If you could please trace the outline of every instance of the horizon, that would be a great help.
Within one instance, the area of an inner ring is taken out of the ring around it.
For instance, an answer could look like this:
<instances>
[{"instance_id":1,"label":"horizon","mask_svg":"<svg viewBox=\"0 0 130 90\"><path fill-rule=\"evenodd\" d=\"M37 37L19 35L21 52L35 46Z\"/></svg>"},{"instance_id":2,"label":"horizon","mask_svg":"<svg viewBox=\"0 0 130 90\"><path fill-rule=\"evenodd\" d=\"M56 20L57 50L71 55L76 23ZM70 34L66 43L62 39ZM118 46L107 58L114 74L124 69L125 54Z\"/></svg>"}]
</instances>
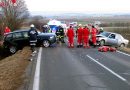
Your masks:
<instances>
[{"instance_id":1,"label":"horizon","mask_svg":"<svg viewBox=\"0 0 130 90\"><path fill-rule=\"evenodd\" d=\"M47 12L80 12L95 13L102 13L100 14L105 13L119 13L117 12L125 13L130 12L130 9L129 0L25 0L28 10L31 12L33 11L34 12L38 11Z\"/></svg>"},{"instance_id":2,"label":"horizon","mask_svg":"<svg viewBox=\"0 0 130 90\"><path fill-rule=\"evenodd\" d=\"M110 12L112 13L108 12L101 13L93 12L90 13L86 12L66 12L68 11L64 12L58 12L57 10L57 12L43 11L30 11L31 15L46 15L44 16L48 15L52 15L50 16L54 15L53 16L62 14L66 14L70 15L71 14L76 14L74 15L79 14L80 14L84 15L82 14L87 15L91 15L89 16L94 15L102 15L100 16L107 15L130 15L130 12Z\"/></svg>"}]
</instances>

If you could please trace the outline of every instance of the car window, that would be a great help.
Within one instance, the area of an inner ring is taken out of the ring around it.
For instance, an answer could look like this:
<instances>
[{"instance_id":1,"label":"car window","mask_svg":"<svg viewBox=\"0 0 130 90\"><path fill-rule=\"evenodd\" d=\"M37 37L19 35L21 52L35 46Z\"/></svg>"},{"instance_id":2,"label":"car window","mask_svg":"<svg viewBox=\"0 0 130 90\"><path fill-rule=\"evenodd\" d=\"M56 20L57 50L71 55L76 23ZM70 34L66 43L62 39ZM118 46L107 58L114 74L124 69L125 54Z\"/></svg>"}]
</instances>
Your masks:
<instances>
[{"instance_id":1,"label":"car window","mask_svg":"<svg viewBox=\"0 0 130 90\"><path fill-rule=\"evenodd\" d=\"M116 39L121 39L121 37L118 33L116 36Z\"/></svg>"},{"instance_id":2,"label":"car window","mask_svg":"<svg viewBox=\"0 0 130 90\"><path fill-rule=\"evenodd\" d=\"M19 38L22 38L22 33L18 32L13 34L13 38L17 38L15 39Z\"/></svg>"},{"instance_id":3,"label":"car window","mask_svg":"<svg viewBox=\"0 0 130 90\"><path fill-rule=\"evenodd\" d=\"M23 36L26 38L30 37L28 36L28 32L23 32Z\"/></svg>"},{"instance_id":4,"label":"car window","mask_svg":"<svg viewBox=\"0 0 130 90\"><path fill-rule=\"evenodd\" d=\"M100 34L107 37L111 34L109 32L103 32Z\"/></svg>"},{"instance_id":5,"label":"car window","mask_svg":"<svg viewBox=\"0 0 130 90\"><path fill-rule=\"evenodd\" d=\"M115 39L115 34L111 34L109 37L109 38L114 39Z\"/></svg>"},{"instance_id":6,"label":"car window","mask_svg":"<svg viewBox=\"0 0 130 90\"><path fill-rule=\"evenodd\" d=\"M5 39L8 40L10 40L12 38L12 34L8 34Z\"/></svg>"}]
</instances>

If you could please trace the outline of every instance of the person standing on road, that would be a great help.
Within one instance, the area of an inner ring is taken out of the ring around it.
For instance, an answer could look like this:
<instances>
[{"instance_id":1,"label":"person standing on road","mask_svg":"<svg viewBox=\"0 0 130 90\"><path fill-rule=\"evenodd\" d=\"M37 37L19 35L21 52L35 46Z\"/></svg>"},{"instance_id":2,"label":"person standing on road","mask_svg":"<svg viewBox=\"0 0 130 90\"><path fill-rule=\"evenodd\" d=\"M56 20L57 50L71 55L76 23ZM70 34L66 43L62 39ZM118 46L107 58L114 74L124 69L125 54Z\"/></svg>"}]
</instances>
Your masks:
<instances>
[{"instance_id":1,"label":"person standing on road","mask_svg":"<svg viewBox=\"0 0 130 90\"><path fill-rule=\"evenodd\" d=\"M60 25L58 29L59 34L59 38L62 43L66 43L64 41L64 37L65 33L64 32L64 28Z\"/></svg>"},{"instance_id":2,"label":"person standing on road","mask_svg":"<svg viewBox=\"0 0 130 90\"><path fill-rule=\"evenodd\" d=\"M49 25L47 25L47 33L52 33L52 31Z\"/></svg>"},{"instance_id":3,"label":"person standing on road","mask_svg":"<svg viewBox=\"0 0 130 90\"><path fill-rule=\"evenodd\" d=\"M103 28L101 27L100 27L98 35L99 34L103 32Z\"/></svg>"},{"instance_id":4,"label":"person standing on road","mask_svg":"<svg viewBox=\"0 0 130 90\"><path fill-rule=\"evenodd\" d=\"M89 44L89 36L90 32L88 27L87 26L86 24L85 27L83 29L83 47L86 48L86 47L89 48L90 47Z\"/></svg>"},{"instance_id":5,"label":"person standing on road","mask_svg":"<svg viewBox=\"0 0 130 90\"><path fill-rule=\"evenodd\" d=\"M36 53L35 47L36 45L38 32L36 30L33 24L30 25L30 30L28 32L29 40L32 52L35 53Z\"/></svg>"},{"instance_id":6,"label":"person standing on road","mask_svg":"<svg viewBox=\"0 0 130 90\"><path fill-rule=\"evenodd\" d=\"M83 35L82 37L83 33L83 29L81 24L79 24L79 27L76 32L77 42L78 43L77 47L82 47L83 43L82 45L82 39Z\"/></svg>"},{"instance_id":7,"label":"person standing on road","mask_svg":"<svg viewBox=\"0 0 130 90\"><path fill-rule=\"evenodd\" d=\"M95 27L93 25L92 27L91 34L93 46L96 47L96 39L97 31Z\"/></svg>"},{"instance_id":8,"label":"person standing on road","mask_svg":"<svg viewBox=\"0 0 130 90\"><path fill-rule=\"evenodd\" d=\"M70 26L67 31L67 35L69 43L68 46L70 48L74 48L74 31L72 27L73 26Z\"/></svg>"},{"instance_id":9,"label":"person standing on road","mask_svg":"<svg viewBox=\"0 0 130 90\"><path fill-rule=\"evenodd\" d=\"M42 27L43 33L47 33L48 31L48 25L45 25Z\"/></svg>"}]
</instances>

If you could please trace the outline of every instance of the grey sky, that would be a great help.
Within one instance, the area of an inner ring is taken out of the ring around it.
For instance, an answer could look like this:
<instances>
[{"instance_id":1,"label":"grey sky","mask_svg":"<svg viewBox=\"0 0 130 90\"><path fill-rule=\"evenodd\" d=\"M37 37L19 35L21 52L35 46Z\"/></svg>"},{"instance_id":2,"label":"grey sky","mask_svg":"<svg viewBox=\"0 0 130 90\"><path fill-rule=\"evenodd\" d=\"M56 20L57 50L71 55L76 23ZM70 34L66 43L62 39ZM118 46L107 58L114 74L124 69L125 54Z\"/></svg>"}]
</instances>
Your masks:
<instances>
[{"instance_id":1,"label":"grey sky","mask_svg":"<svg viewBox=\"0 0 130 90\"><path fill-rule=\"evenodd\" d=\"M102 13L107 12L107 13L111 12L109 13L114 12L126 12L124 13L130 12L130 1L128 0L25 0L26 3L29 10L30 11L39 11L54 12L88 12L92 13L90 12L94 13L92 12L98 13Z\"/></svg>"}]
</instances>

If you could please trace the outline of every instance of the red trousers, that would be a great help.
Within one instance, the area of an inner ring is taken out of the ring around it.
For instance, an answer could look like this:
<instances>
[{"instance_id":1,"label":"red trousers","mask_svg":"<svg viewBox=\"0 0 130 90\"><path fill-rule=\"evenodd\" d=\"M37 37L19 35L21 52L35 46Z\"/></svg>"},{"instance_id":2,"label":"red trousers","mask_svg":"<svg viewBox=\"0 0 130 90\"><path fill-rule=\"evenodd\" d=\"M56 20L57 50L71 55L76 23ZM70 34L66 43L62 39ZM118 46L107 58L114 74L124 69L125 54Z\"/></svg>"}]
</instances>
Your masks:
<instances>
[{"instance_id":1,"label":"red trousers","mask_svg":"<svg viewBox=\"0 0 130 90\"><path fill-rule=\"evenodd\" d=\"M70 46L74 46L74 37L68 37L69 45Z\"/></svg>"},{"instance_id":2,"label":"red trousers","mask_svg":"<svg viewBox=\"0 0 130 90\"><path fill-rule=\"evenodd\" d=\"M82 45L82 36L78 36L77 40L78 44L78 45Z\"/></svg>"},{"instance_id":3,"label":"red trousers","mask_svg":"<svg viewBox=\"0 0 130 90\"><path fill-rule=\"evenodd\" d=\"M92 42L95 46L96 44L96 36L92 36Z\"/></svg>"},{"instance_id":4,"label":"red trousers","mask_svg":"<svg viewBox=\"0 0 130 90\"><path fill-rule=\"evenodd\" d=\"M88 46L89 46L89 37L87 36L83 36L83 43L85 47Z\"/></svg>"}]
</instances>

